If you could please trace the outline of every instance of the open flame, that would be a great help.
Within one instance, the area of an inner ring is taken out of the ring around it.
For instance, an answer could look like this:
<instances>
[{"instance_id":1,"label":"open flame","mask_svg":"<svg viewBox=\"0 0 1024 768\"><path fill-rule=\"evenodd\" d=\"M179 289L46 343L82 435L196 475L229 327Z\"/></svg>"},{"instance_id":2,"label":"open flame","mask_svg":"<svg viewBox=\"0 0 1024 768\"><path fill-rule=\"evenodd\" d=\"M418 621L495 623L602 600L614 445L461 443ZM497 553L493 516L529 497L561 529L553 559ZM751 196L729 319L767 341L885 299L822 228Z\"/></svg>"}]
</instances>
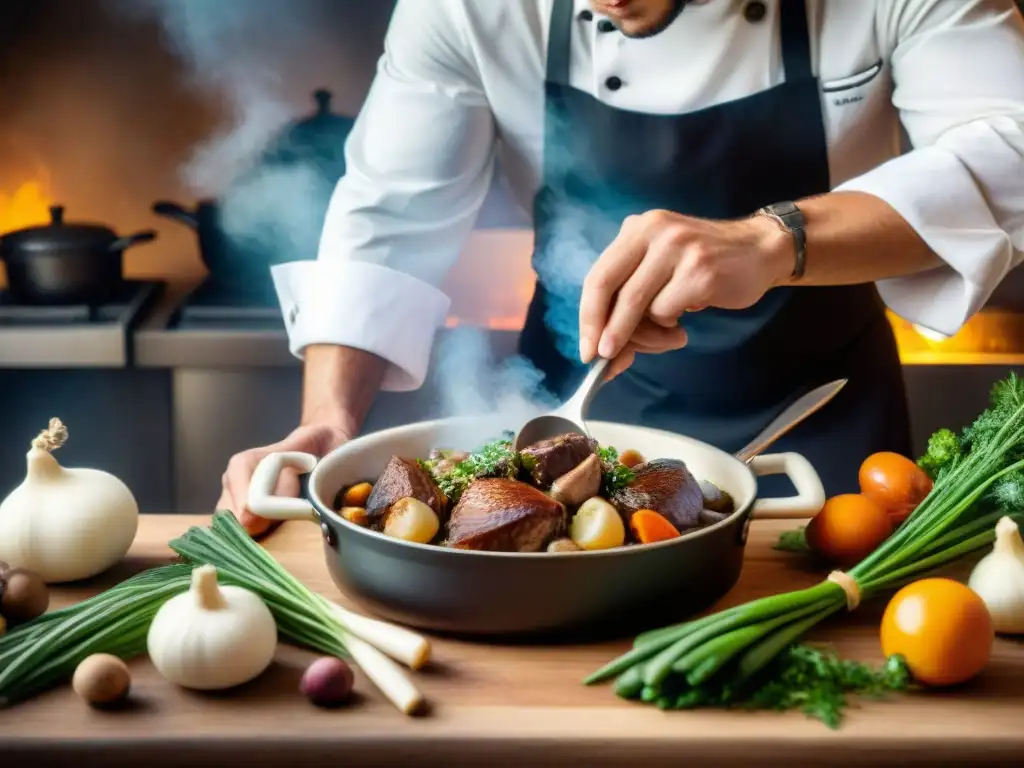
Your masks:
<instances>
[{"instance_id":1,"label":"open flame","mask_svg":"<svg viewBox=\"0 0 1024 768\"><path fill-rule=\"evenodd\" d=\"M51 203L42 183L32 180L23 183L10 193L0 188L0 234L6 233L23 228L46 224L50 219L49 208Z\"/></svg>"}]
</instances>

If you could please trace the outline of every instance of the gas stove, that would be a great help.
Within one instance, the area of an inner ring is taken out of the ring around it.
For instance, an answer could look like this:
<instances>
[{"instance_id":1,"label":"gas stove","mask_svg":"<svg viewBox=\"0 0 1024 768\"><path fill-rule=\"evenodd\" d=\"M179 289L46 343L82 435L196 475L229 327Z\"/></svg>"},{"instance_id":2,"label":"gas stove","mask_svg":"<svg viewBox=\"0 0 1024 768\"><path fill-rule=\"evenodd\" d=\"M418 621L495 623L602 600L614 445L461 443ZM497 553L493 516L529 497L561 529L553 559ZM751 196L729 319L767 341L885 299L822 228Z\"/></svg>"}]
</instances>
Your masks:
<instances>
[{"instance_id":1,"label":"gas stove","mask_svg":"<svg viewBox=\"0 0 1024 768\"><path fill-rule=\"evenodd\" d=\"M180 330L231 330L266 330L283 328L281 310L272 285L249 286L229 283L209 278L191 292L180 305L171 323L172 328Z\"/></svg>"},{"instance_id":2,"label":"gas stove","mask_svg":"<svg viewBox=\"0 0 1024 768\"><path fill-rule=\"evenodd\" d=\"M113 300L97 305L84 304L66 305L30 305L18 303L6 291L0 290L0 366L11 368L86 367L123 367L131 362L131 334L164 288L163 282L127 280Z\"/></svg>"}]
</instances>

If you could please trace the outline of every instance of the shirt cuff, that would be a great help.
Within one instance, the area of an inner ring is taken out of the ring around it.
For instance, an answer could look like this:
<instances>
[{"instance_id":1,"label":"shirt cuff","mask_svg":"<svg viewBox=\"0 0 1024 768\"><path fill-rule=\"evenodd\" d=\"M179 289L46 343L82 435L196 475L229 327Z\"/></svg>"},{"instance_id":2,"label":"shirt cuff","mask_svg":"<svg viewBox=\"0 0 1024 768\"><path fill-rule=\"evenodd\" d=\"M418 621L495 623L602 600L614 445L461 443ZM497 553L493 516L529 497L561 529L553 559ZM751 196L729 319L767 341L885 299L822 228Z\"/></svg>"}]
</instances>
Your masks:
<instances>
[{"instance_id":1,"label":"shirt cuff","mask_svg":"<svg viewBox=\"0 0 1024 768\"><path fill-rule=\"evenodd\" d=\"M937 146L918 149L890 161L865 174L840 185L836 191L856 191L871 194L885 201L899 213L946 264L924 273L879 281L877 286L882 299L891 310L908 321L946 336L952 336L983 306L1013 264L1013 247L1008 234L995 222L985 197L970 172L953 152Z\"/></svg>"},{"instance_id":2,"label":"shirt cuff","mask_svg":"<svg viewBox=\"0 0 1024 768\"><path fill-rule=\"evenodd\" d=\"M436 330L445 323L451 300L435 287L412 276L372 263L348 260L288 262L271 268L272 276L285 321L291 353L301 359L305 348L314 344L340 345L373 353L389 363L382 384L383 391L402 392L418 389L425 380Z\"/></svg>"}]
</instances>

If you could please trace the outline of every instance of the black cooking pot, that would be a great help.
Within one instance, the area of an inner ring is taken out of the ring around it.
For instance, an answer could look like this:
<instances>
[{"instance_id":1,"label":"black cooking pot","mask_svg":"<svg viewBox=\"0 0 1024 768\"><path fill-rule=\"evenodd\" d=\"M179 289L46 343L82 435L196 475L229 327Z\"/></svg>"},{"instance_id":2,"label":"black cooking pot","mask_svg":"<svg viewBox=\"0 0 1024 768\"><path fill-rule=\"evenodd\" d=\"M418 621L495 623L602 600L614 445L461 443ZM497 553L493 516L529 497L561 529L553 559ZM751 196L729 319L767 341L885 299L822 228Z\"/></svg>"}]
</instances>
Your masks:
<instances>
[{"instance_id":1,"label":"black cooking pot","mask_svg":"<svg viewBox=\"0 0 1024 768\"><path fill-rule=\"evenodd\" d=\"M258 164L234 181L221 200L203 199L193 209L171 201L158 201L151 207L155 213L191 227L196 231L202 260L214 282L226 289L249 293L257 291L264 293L271 289L269 267L277 263L315 257L315 253L292 253L286 239L280 242L273 238L238 237L225 227L225 209L270 170L301 167L314 173L319 185L314 199L308 201L308 209L315 209L325 215L335 185L345 172L344 145L354 123L354 118L331 113L331 93L325 90L317 90L314 95L317 108L313 115L291 126L262 155ZM287 229L288 222L282 222L282 229ZM286 216L285 207L280 214Z\"/></svg>"},{"instance_id":2,"label":"black cooking pot","mask_svg":"<svg viewBox=\"0 0 1024 768\"><path fill-rule=\"evenodd\" d=\"M320 460L305 453L274 453L263 459L254 473L247 500L251 512L271 520L309 520L320 524L329 574L342 591L380 616L393 621L443 633L497 637L605 632L629 633L670 623L707 607L731 589L740 572L750 518L806 518L815 515L826 499L820 479L806 458L791 453L734 457L712 446L684 436L632 425L587 421L592 436L604 445L636 449L646 456L684 460L697 478L709 480L734 498L737 510L721 522L661 543L591 552L539 553L472 551L404 541L351 523L334 510L337 493L355 483L375 480L393 456L422 457L438 446L479 445L510 425L497 416L416 423L371 433L343 445ZM838 382L801 398L748 447L749 454L759 451L827 401L842 384ZM798 492L788 499L757 499L757 475L787 473ZM272 496L283 467L309 474L306 499Z\"/></svg>"},{"instance_id":3,"label":"black cooking pot","mask_svg":"<svg viewBox=\"0 0 1024 768\"><path fill-rule=\"evenodd\" d=\"M63 219L63 207L53 205L50 209L51 220L50 224L13 231L0 238L0 258L6 266L8 285L7 291L16 302L27 304L54 305L81 303L96 304L113 299L123 284L123 251L129 247L154 240L157 234L151 229L122 237L105 226L87 223L66 224Z\"/></svg>"}]
</instances>

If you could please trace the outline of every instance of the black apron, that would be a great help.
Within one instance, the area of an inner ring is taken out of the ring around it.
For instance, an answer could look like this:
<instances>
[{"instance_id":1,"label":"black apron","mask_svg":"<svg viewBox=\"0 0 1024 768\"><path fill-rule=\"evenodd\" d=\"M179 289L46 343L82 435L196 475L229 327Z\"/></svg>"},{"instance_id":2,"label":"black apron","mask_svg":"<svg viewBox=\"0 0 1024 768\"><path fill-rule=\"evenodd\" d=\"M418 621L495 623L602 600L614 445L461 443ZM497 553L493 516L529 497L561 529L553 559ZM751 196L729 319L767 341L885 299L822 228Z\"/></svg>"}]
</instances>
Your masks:
<instances>
[{"instance_id":1,"label":"black apron","mask_svg":"<svg viewBox=\"0 0 1024 768\"><path fill-rule=\"evenodd\" d=\"M811 66L809 31L805 0L780 0L780 27L785 83L751 96L681 115L644 114L612 107L569 85L570 44L575 20L572 0L554 0L547 61L544 164L543 181L534 202L536 287L520 342L520 352L545 374L545 386L563 399L585 374L579 359L579 301L585 272L615 237L625 217L657 208L714 220L746 217L765 205L825 193L831 188L819 85ZM588 418L646 425L692 436L733 453L740 449L792 400L815 386L843 376L850 382L828 406L777 443L774 449L799 451L815 465L829 495L856 490L858 465L870 453L884 449L910 454L910 434L902 373L893 335L873 284L836 287L784 287L771 290L752 308L737 311L708 308L682 317L690 341L682 351L637 356L634 366L599 391ZM761 495L788 496L793 490L783 477L761 479Z\"/></svg>"}]
</instances>

